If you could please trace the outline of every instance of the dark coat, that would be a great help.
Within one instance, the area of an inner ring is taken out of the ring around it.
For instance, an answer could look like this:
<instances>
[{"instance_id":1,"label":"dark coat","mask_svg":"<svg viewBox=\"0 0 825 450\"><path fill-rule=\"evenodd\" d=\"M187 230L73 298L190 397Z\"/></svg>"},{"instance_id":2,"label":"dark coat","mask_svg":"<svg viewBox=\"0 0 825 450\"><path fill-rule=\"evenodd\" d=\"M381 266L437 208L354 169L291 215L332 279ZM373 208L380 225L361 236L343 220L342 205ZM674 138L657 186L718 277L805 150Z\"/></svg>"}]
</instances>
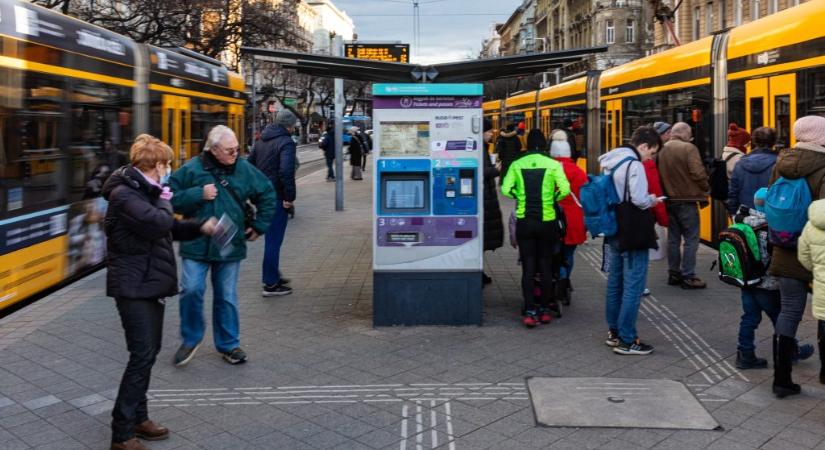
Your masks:
<instances>
[{"instance_id":1,"label":"dark coat","mask_svg":"<svg viewBox=\"0 0 825 450\"><path fill-rule=\"evenodd\" d=\"M269 124L261 134L261 139L255 142L252 152L247 160L264 174L271 181L279 200L293 202L296 197L295 175L296 169L296 145L287 129L279 125Z\"/></svg>"},{"instance_id":2,"label":"dark coat","mask_svg":"<svg viewBox=\"0 0 825 450\"><path fill-rule=\"evenodd\" d=\"M351 136L349 147L350 161L350 165L356 167L360 167L361 165L363 155L365 151L368 151L368 147L364 141L364 137L360 134L356 134Z\"/></svg>"},{"instance_id":3,"label":"dark coat","mask_svg":"<svg viewBox=\"0 0 825 450\"><path fill-rule=\"evenodd\" d=\"M504 230L502 215L498 199L498 195L496 187L496 179L499 175L499 171L493 165L489 157L485 153L484 158L484 189L483 194L484 216L484 238L483 247L484 251L497 249L503 246Z\"/></svg>"},{"instance_id":4,"label":"dark coat","mask_svg":"<svg viewBox=\"0 0 825 450\"><path fill-rule=\"evenodd\" d=\"M323 149L325 158L330 159L335 159L335 134L334 130L329 130L323 134L321 148Z\"/></svg>"},{"instance_id":5,"label":"dark coat","mask_svg":"<svg viewBox=\"0 0 825 450\"><path fill-rule=\"evenodd\" d=\"M749 208L754 208L754 195L757 190L769 185L772 172L777 159L777 154L766 148L754 150L746 156L741 157L734 168L729 184L728 197L726 204L729 214L735 214L740 205L745 205Z\"/></svg>"},{"instance_id":6,"label":"dark coat","mask_svg":"<svg viewBox=\"0 0 825 450\"><path fill-rule=\"evenodd\" d=\"M779 176L789 179L805 178L811 190L812 201L825 198L825 148L803 143L798 143L795 148L782 150L779 154L771 178L771 185ZM812 274L801 265L798 259L796 248L785 248L774 246L769 269L770 274L779 277L791 278L808 282L812 281Z\"/></svg>"},{"instance_id":7,"label":"dark coat","mask_svg":"<svg viewBox=\"0 0 825 450\"><path fill-rule=\"evenodd\" d=\"M107 237L107 296L119 298L142 298L154 299L175 296L178 292L176 259L172 243L172 239L185 240L199 237L203 219L178 221L174 217L171 203L159 197L162 189L149 183L138 170L130 166L124 166L113 173L103 187L103 196L109 203L105 221L105 233Z\"/></svg>"}]
</instances>

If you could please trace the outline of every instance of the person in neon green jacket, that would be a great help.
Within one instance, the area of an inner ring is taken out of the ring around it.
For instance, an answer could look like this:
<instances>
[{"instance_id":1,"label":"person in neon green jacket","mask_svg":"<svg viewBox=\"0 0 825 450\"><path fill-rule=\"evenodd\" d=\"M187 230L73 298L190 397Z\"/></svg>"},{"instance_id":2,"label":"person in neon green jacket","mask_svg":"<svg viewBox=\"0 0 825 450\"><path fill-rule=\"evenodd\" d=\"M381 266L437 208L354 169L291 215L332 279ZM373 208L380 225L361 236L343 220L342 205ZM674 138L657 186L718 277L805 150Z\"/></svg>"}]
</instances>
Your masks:
<instances>
[{"instance_id":1,"label":"person in neon green jacket","mask_svg":"<svg viewBox=\"0 0 825 450\"><path fill-rule=\"evenodd\" d=\"M540 130L534 129L527 135L527 153L512 163L502 183L501 190L504 195L516 200L516 235L522 266L522 290L525 315L522 322L530 329L540 322L548 324L551 318L547 310L540 311L535 303L533 294L535 274L539 272L546 278L553 275L552 254L558 243L556 216L554 203L570 194L570 186L561 165L547 155L547 141ZM542 291L541 305L548 305L550 300L550 287L545 283L545 287Z\"/></svg>"}]
</instances>

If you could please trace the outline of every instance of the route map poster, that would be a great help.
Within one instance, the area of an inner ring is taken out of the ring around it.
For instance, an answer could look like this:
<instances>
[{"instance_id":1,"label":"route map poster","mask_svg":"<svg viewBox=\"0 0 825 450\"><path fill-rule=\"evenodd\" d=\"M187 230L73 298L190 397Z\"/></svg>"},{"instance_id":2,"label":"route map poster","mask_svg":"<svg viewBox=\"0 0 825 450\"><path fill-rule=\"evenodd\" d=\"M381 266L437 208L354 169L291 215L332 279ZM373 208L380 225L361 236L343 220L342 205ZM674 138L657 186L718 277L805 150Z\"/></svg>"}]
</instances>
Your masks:
<instances>
[{"instance_id":1,"label":"route map poster","mask_svg":"<svg viewBox=\"0 0 825 450\"><path fill-rule=\"evenodd\" d=\"M382 157L415 156L428 156L430 152L430 126L428 121L392 121L390 122L380 122L380 141Z\"/></svg>"}]
</instances>

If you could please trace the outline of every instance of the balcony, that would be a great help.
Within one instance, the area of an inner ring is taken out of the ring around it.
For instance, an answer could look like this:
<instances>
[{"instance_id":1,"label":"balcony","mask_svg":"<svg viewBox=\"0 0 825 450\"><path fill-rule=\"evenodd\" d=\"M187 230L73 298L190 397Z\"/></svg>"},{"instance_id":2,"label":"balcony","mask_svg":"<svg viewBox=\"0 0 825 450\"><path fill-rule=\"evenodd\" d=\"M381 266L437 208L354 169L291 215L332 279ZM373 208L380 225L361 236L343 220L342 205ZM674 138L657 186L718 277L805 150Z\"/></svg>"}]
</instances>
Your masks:
<instances>
[{"instance_id":1,"label":"balcony","mask_svg":"<svg viewBox=\"0 0 825 450\"><path fill-rule=\"evenodd\" d=\"M596 2L598 8L602 9L625 8L642 8L642 0L600 0Z\"/></svg>"}]
</instances>

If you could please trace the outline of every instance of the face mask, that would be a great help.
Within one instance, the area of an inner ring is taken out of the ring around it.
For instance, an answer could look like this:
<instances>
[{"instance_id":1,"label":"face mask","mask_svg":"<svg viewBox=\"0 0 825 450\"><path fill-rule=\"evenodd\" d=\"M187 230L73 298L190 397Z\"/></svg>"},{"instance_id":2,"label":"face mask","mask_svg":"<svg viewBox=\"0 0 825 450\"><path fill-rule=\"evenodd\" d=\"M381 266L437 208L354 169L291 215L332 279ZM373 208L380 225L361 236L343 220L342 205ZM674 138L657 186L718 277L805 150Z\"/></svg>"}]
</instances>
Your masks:
<instances>
[{"instance_id":1,"label":"face mask","mask_svg":"<svg viewBox=\"0 0 825 450\"><path fill-rule=\"evenodd\" d=\"M162 185L167 185L170 177L171 175L171 168L167 168L165 169L161 169L159 170L161 174L159 183Z\"/></svg>"}]
</instances>

